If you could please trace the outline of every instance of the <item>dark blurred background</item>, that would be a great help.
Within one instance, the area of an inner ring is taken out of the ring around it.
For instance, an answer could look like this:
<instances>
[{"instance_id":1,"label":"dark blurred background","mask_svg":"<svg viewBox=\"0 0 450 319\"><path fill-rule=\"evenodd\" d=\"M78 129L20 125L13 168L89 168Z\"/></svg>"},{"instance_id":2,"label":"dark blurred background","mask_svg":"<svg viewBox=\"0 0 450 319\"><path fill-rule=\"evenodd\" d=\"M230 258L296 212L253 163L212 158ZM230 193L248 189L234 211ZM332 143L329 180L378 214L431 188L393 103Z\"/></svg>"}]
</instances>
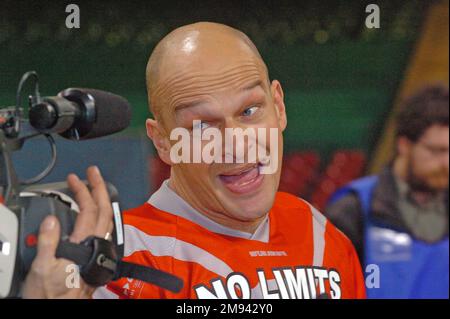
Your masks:
<instances>
[{"instance_id":1,"label":"dark blurred background","mask_svg":"<svg viewBox=\"0 0 450 319\"><path fill-rule=\"evenodd\" d=\"M42 95L54 95L66 87L90 87L110 91L128 98L133 107L132 126L121 134L83 142L71 142L58 138L59 156L56 168L45 181L63 180L70 171L84 176L84 169L91 164L99 165L107 179L117 185L125 208L140 205L167 175L168 169L155 157L151 143L145 135L144 124L148 115L145 82L145 66L152 49L163 36L178 26L199 21L221 22L242 30L255 42L268 66L271 78L280 80L285 90L288 119L288 128L285 135L285 159L280 189L303 196L321 209L329 196L337 187L369 171L375 171L390 157L391 119L398 100L425 80L438 80L448 83L448 1L310 1L154 1L37 1L1 0L0 5L0 106L13 105L16 87L21 75L28 70L36 70L40 76L40 86ZM45 140L29 141L22 151L13 156L20 176L29 177L44 167L49 157ZM79 5L81 13L81 29L67 29L65 8L70 2ZM375 3L380 7L381 26L378 30L365 27L366 5Z\"/></svg>"}]
</instances>

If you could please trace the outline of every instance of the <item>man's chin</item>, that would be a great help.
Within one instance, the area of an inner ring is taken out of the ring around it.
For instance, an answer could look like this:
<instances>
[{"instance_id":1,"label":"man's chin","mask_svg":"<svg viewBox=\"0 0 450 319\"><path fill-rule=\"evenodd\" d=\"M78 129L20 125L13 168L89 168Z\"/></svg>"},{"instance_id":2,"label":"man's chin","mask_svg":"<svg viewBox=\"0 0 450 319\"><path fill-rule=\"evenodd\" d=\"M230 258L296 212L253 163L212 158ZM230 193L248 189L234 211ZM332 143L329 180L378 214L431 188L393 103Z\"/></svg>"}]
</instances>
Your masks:
<instances>
[{"instance_id":1,"label":"man's chin","mask_svg":"<svg viewBox=\"0 0 450 319\"><path fill-rule=\"evenodd\" d=\"M229 208L235 216L240 216L240 218L238 219L250 221L261 217L267 214L272 207L276 191L271 185L271 181L268 175L261 175L262 181L257 183L256 187L246 192L238 193L231 191L223 185L221 185L222 200L228 204L223 205Z\"/></svg>"},{"instance_id":2,"label":"man's chin","mask_svg":"<svg viewBox=\"0 0 450 319\"><path fill-rule=\"evenodd\" d=\"M428 193L437 194L447 190L448 188L448 181L439 180L433 179L435 180L429 180L425 182L419 183L416 182L415 184L411 185L411 187L413 191L424 192Z\"/></svg>"},{"instance_id":3,"label":"man's chin","mask_svg":"<svg viewBox=\"0 0 450 319\"><path fill-rule=\"evenodd\" d=\"M234 218L243 222L251 222L262 219L270 210L272 205L268 204L260 203L256 206L248 203L243 203L240 205L238 204L233 206L230 210L229 214L235 217Z\"/></svg>"}]
</instances>

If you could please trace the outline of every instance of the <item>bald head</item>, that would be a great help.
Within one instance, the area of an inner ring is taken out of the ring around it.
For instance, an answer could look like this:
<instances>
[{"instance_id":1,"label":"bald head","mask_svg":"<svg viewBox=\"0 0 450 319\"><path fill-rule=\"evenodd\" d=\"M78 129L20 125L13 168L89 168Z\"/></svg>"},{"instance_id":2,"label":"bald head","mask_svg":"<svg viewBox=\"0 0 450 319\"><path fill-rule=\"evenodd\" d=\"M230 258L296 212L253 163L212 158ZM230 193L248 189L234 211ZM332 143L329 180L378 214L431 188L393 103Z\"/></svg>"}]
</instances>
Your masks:
<instances>
[{"instance_id":1,"label":"bald head","mask_svg":"<svg viewBox=\"0 0 450 319\"><path fill-rule=\"evenodd\" d=\"M239 68L250 73L258 72L268 81L267 68L256 47L246 35L240 31L222 24L205 22L201 22L180 27L171 32L160 41L152 53L148 62L146 72L147 89L150 108L155 118L159 118L162 108L168 107L177 95L177 88L183 91L186 87L202 89L202 82L206 85L208 81L212 89L219 89L221 79L219 74L224 74L223 81L229 76L230 81Z\"/></svg>"}]
</instances>

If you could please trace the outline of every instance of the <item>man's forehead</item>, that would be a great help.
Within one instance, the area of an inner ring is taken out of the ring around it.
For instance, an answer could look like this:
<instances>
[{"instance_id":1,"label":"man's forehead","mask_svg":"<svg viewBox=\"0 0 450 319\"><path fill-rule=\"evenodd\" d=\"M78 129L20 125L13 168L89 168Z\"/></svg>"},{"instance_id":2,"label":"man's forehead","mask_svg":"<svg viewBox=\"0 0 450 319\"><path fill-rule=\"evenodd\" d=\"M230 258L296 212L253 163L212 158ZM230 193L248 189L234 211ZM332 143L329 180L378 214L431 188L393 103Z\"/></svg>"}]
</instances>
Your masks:
<instances>
[{"instance_id":1,"label":"man's forehead","mask_svg":"<svg viewBox=\"0 0 450 319\"><path fill-rule=\"evenodd\" d=\"M255 59L249 58L229 58L205 56L206 58L192 61L185 61L176 60L172 65L169 72L161 76L158 84L154 86L154 96L165 100L169 99L171 103L177 103L181 100L199 95L208 95L225 91L233 91L243 90L257 82L268 82L267 76L264 68Z\"/></svg>"},{"instance_id":2,"label":"man's forehead","mask_svg":"<svg viewBox=\"0 0 450 319\"><path fill-rule=\"evenodd\" d=\"M253 43L241 32L228 27L214 24L199 24L202 26L188 26L180 31L176 30L158 45L149 61L149 66L147 70L147 78L151 102L155 112L161 111L161 107L170 109L179 104L183 105L183 99L192 99L192 96L206 94L232 88L241 88L246 85L252 85L255 81L268 82L267 68Z\"/></svg>"},{"instance_id":3,"label":"man's forehead","mask_svg":"<svg viewBox=\"0 0 450 319\"><path fill-rule=\"evenodd\" d=\"M163 83L172 78L176 77L180 80L184 78L189 78L190 75L195 75L207 77L214 77L223 73L235 71L237 69L244 71L249 68L265 73L265 65L262 59L245 46L229 44L224 46L218 45L212 45L209 43L202 44L200 39L198 43L192 43L186 39L177 49L168 51L160 61L159 72L158 83Z\"/></svg>"},{"instance_id":4,"label":"man's forehead","mask_svg":"<svg viewBox=\"0 0 450 319\"><path fill-rule=\"evenodd\" d=\"M424 141L446 142L448 145L449 139L449 126L447 125L434 124L426 129L421 139L423 141Z\"/></svg>"}]
</instances>

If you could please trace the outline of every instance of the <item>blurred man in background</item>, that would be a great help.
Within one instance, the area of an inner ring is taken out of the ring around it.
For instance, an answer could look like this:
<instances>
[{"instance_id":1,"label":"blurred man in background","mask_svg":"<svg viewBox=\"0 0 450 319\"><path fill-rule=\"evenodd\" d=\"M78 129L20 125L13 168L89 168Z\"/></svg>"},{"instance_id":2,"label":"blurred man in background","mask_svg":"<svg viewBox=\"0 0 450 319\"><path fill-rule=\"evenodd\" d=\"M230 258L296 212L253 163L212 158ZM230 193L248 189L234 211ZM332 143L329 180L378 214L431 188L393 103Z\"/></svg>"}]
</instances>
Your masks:
<instances>
[{"instance_id":1,"label":"blurred man in background","mask_svg":"<svg viewBox=\"0 0 450 319\"><path fill-rule=\"evenodd\" d=\"M439 86L430 86L415 94L405 101L397 119L396 154L392 162L379 174L354 181L334 194L326 211L327 217L353 241L363 265L376 264L379 268L380 282L371 289L367 289L368 298L448 298L449 280L448 207L449 160L449 89Z\"/></svg>"}]
</instances>

